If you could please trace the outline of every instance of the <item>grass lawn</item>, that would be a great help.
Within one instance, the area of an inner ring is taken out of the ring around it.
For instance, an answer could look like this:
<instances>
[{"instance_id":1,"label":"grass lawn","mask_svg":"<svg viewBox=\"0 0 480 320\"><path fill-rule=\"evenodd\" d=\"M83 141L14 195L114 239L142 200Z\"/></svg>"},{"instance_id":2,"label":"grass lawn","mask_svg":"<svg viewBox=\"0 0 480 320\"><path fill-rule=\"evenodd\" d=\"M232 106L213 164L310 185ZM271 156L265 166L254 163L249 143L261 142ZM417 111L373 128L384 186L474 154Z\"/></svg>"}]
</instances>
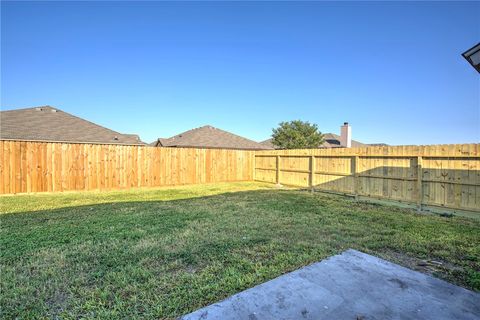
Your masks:
<instances>
[{"instance_id":1,"label":"grass lawn","mask_svg":"<svg viewBox=\"0 0 480 320\"><path fill-rule=\"evenodd\" d=\"M480 290L480 221L463 217L443 217L431 214L421 214L409 209L357 202L345 197L294 190L278 190L269 185L257 183L230 183L195 186L108 192L94 192L8 196L0 197L1 226L0 251L1 275L0 318L61 318L68 319L89 318L169 318L179 316L280 275L350 248L354 248L436 276L473 290Z\"/></svg>"}]
</instances>

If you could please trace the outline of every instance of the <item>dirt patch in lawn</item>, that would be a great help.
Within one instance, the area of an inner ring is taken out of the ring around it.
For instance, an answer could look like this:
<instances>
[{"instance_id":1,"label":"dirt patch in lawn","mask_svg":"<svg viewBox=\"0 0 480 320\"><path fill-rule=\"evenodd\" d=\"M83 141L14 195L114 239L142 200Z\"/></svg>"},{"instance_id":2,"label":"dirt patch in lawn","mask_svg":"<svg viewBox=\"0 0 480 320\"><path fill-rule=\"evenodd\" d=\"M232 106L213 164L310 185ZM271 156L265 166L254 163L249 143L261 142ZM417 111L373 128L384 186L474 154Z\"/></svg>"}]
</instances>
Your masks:
<instances>
[{"instance_id":1,"label":"dirt patch in lawn","mask_svg":"<svg viewBox=\"0 0 480 320\"><path fill-rule=\"evenodd\" d=\"M380 256L390 261L401 265L410 269L424 273L429 275L433 275L444 279L448 281L452 281L452 274L460 274L465 272L464 268L446 261L441 260L439 259L435 260L429 259L422 259L408 255L404 253L391 250L385 250L381 252Z\"/></svg>"}]
</instances>

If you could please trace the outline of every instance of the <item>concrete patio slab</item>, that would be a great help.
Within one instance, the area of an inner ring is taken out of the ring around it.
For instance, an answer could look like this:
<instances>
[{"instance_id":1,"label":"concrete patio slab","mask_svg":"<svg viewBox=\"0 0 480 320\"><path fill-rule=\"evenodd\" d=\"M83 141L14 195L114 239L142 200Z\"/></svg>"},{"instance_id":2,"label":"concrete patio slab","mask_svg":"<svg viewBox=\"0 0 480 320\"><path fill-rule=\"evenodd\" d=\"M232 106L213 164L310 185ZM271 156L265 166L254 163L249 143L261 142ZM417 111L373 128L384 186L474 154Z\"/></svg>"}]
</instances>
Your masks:
<instances>
[{"instance_id":1,"label":"concrete patio slab","mask_svg":"<svg viewBox=\"0 0 480 320\"><path fill-rule=\"evenodd\" d=\"M445 319L480 319L480 294L462 288L432 277L355 250L348 250L343 253L305 267L234 295L222 301L198 310L181 318L182 320L207 319L211 320L246 319L250 320L261 319L350 319L354 320L381 319L430 319L434 320Z\"/></svg>"}]
</instances>

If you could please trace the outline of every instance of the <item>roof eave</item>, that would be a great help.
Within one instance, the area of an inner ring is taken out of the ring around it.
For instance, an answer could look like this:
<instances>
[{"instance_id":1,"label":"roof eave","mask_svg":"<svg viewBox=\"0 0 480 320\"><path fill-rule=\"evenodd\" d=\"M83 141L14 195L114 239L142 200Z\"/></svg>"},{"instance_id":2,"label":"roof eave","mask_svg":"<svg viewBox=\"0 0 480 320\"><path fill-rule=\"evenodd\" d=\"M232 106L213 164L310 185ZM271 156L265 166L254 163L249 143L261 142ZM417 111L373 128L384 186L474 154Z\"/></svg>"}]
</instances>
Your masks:
<instances>
[{"instance_id":1,"label":"roof eave","mask_svg":"<svg viewBox=\"0 0 480 320\"><path fill-rule=\"evenodd\" d=\"M11 141L32 142L57 143L81 144L86 144L107 145L115 145L136 146L145 146L146 144L142 142L136 143L124 143L120 142L114 143L116 142L107 143L109 142L89 141L75 141L59 140L37 139L32 139L12 138L8 138L0 137L0 141Z\"/></svg>"}]
</instances>

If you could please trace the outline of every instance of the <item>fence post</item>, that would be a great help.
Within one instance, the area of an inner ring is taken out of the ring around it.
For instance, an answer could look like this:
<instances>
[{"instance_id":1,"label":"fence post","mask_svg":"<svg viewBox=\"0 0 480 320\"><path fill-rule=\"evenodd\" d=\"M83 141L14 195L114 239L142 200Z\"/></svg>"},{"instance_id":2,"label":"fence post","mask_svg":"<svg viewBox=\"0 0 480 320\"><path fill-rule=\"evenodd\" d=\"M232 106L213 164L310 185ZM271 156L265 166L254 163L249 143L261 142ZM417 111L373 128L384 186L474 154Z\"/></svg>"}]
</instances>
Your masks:
<instances>
[{"instance_id":1,"label":"fence post","mask_svg":"<svg viewBox=\"0 0 480 320\"><path fill-rule=\"evenodd\" d=\"M310 156L309 167L309 183L310 191L312 192L314 191L314 187L315 165L315 156L313 155Z\"/></svg>"},{"instance_id":2,"label":"fence post","mask_svg":"<svg viewBox=\"0 0 480 320\"><path fill-rule=\"evenodd\" d=\"M423 177L422 166L422 157L418 155L417 160L417 207L418 211L422 211L423 192L422 175Z\"/></svg>"},{"instance_id":3,"label":"fence post","mask_svg":"<svg viewBox=\"0 0 480 320\"><path fill-rule=\"evenodd\" d=\"M253 152L253 165L252 180L255 181L256 181L256 153L255 151L251 151Z\"/></svg>"},{"instance_id":4,"label":"fence post","mask_svg":"<svg viewBox=\"0 0 480 320\"><path fill-rule=\"evenodd\" d=\"M280 185L280 155L277 155L276 158L276 184L279 185Z\"/></svg>"},{"instance_id":5,"label":"fence post","mask_svg":"<svg viewBox=\"0 0 480 320\"><path fill-rule=\"evenodd\" d=\"M359 156L353 156L352 159L352 166L353 184L354 194L355 200L358 200L359 194L358 189L359 183L358 178L359 180L358 174L358 170Z\"/></svg>"}]
</instances>

